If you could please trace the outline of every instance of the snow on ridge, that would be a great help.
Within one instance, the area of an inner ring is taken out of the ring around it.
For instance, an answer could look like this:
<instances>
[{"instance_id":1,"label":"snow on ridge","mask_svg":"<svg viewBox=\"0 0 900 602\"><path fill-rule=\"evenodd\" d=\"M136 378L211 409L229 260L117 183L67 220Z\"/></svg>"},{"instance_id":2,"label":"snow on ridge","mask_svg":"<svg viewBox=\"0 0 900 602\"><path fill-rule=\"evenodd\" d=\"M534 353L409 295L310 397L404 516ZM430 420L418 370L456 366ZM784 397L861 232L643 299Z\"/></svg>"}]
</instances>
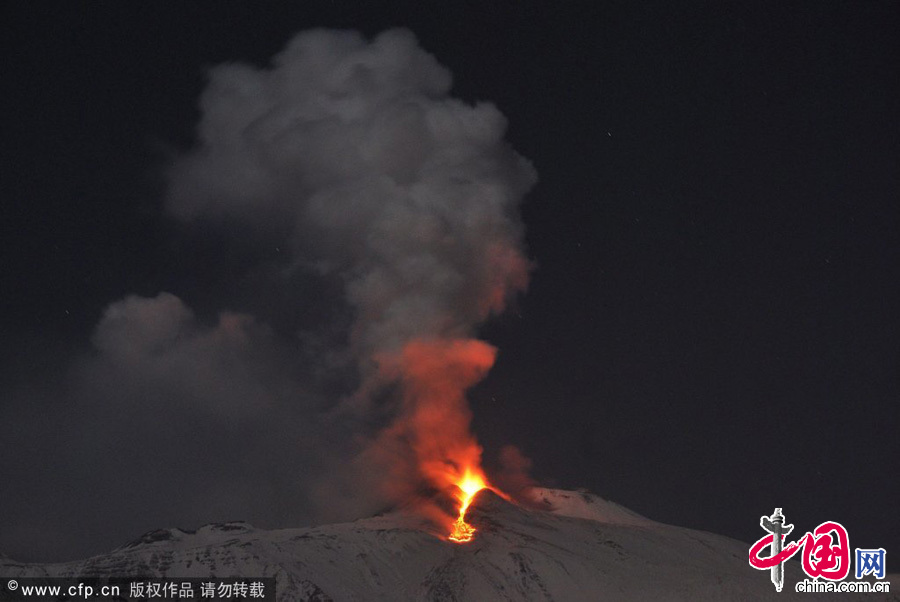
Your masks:
<instances>
[{"instance_id":1,"label":"snow on ridge","mask_svg":"<svg viewBox=\"0 0 900 602\"><path fill-rule=\"evenodd\" d=\"M537 487L532 490L532 498L539 503L549 506L549 511L556 515L569 517L586 519L609 524L637 526L657 526L661 524L644 517L624 507L583 490L573 491Z\"/></svg>"},{"instance_id":2,"label":"snow on ridge","mask_svg":"<svg viewBox=\"0 0 900 602\"><path fill-rule=\"evenodd\" d=\"M586 492L537 489L533 500L546 509L513 504L488 490L478 494L470 507L470 521L478 530L472 543L457 545L423 527L423 519L409 512L398 511L353 522L277 530L256 529L245 523L218 523L189 532L178 529L151 530L139 544L77 562L24 565L0 559L0 573L10 577L46 576L161 575L174 577L249 576L276 577L278 602L383 600L398 601L439 600L447 601L480 600L658 600L784 600L790 593L777 594L766 571L756 571L747 565L748 545L726 537L650 521L618 505ZM799 562L786 565L786 585L803 578ZM842 594L841 600L877 600L882 596ZM806 595L803 600L832 600L833 595Z\"/></svg>"}]
</instances>

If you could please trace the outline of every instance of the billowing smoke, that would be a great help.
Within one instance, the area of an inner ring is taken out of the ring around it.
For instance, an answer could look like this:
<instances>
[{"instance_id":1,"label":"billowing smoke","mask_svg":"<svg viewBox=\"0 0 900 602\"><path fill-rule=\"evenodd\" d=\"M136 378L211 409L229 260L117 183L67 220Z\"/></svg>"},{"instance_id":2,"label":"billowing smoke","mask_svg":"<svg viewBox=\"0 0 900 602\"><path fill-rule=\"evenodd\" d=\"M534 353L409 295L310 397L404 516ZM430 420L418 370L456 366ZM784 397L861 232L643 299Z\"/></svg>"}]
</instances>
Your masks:
<instances>
[{"instance_id":1,"label":"billowing smoke","mask_svg":"<svg viewBox=\"0 0 900 602\"><path fill-rule=\"evenodd\" d=\"M471 105L449 96L452 76L405 30L389 30L369 42L356 33L319 30L299 34L264 70L238 63L213 68L202 101L197 146L176 161L171 171L168 208L178 219L224 218L250 224L273 237L290 241L295 267L342 280L353 318L348 347L361 379L357 391L346 398L339 412L360 415L386 404L394 420L368 443L367 457L381 457L382 468L394 474L382 485L389 493L416 488L418 479L438 488L447 484L441 477L480 464L480 450L469 430L470 415L463 392L482 378L494 362L495 349L473 338L479 325L527 286L529 263L524 256L518 205L535 180L534 169L503 140L507 122L491 103Z\"/></svg>"},{"instance_id":2,"label":"billowing smoke","mask_svg":"<svg viewBox=\"0 0 900 602\"><path fill-rule=\"evenodd\" d=\"M478 470L481 451L471 431L465 391L489 371L497 351L475 338L478 326L527 285L529 265L523 254L518 204L535 179L534 170L503 141L505 119L492 104L470 105L449 96L450 76L406 31L389 31L369 42L354 32L312 31L297 36L266 70L235 63L214 68L203 95L197 144L170 166L167 210L187 223L187 236L206 241L213 226L216 241L233 234L240 250L261 239L271 248L290 249L290 261L272 262L254 247L240 268L226 252L216 269L246 284L247 268L276 300L256 306L227 296L193 310L176 294L131 295L109 302L86 349L54 380L1 391L0 424L16 425L0 436L0 475L16 495L1 496L0 551L24 560L69 560L108 550L152 529L241 518L265 528L351 519L447 486L461 469ZM514 456L497 481L515 493L528 462ZM312 327L308 305L333 307L335 322ZM283 319L286 305L298 320Z\"/></svg>"}]
</instances>

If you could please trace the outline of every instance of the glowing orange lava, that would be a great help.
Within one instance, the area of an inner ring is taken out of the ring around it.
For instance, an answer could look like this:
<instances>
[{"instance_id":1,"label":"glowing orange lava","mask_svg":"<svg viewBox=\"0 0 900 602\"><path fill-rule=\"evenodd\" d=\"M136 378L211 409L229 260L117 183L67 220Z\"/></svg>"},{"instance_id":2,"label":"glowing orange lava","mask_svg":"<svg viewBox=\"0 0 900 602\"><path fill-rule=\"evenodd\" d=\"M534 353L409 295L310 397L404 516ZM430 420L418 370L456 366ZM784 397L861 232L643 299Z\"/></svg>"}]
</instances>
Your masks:
<instances>
[{"instance_id":1,"label":"glowing orange lava","mask_svg":"<svg viewBox=\"0 0 900 602\"><path fill-rule=\"evenodd\" d=\"M479 473L473 473L471 469L466 469L462 479L456 483L459 490L457 497L460 502L460 506L459 515L455 522L448 538L452 541L459 543L465 543L471 541L476 530L474 527L465 522L465 514L472 500L477 493L488 486L483 476Z\"/></svg>"}]
</instances>

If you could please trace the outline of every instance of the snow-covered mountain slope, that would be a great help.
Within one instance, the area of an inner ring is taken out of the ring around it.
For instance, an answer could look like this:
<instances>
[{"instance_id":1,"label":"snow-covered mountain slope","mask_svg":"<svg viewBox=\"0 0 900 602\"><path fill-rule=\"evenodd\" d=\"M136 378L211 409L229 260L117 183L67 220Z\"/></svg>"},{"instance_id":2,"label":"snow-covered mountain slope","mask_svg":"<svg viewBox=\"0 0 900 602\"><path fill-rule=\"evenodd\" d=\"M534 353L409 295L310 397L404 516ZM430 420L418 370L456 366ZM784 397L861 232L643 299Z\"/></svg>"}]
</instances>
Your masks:
<instances>
[{"instance_id":1,"label":"snow-covered mountain slope","mask_svg":"<svg viewBox=\"0 0 900 602\"><path fill-rule=\"evenodd\" d=\"M803 577L798 562L787 563L784 592L776 594L767 571L754 571L747 562L748 544L712 534L660 524L590 494L540 488L536 494L549 510L527 509L505 501L488 490L480 493L469 509L468 519L479 531L469 544L456 544L431 534L419 517L400 512L344 524L297 529L259 530L245 523L213 524L190 533L175 529L153 531L113 552L76 562L56 564L24 564L0 558L0 575L7 577L46 576L104 576L155 575L173 577L276 577L278 600L353 601L387 600L468 601L511 600L736 600L831 599L832 594L794 594L793 585ZM838 594L842 600L900 600L896 594Z\"/></svg>"}]
</instances>

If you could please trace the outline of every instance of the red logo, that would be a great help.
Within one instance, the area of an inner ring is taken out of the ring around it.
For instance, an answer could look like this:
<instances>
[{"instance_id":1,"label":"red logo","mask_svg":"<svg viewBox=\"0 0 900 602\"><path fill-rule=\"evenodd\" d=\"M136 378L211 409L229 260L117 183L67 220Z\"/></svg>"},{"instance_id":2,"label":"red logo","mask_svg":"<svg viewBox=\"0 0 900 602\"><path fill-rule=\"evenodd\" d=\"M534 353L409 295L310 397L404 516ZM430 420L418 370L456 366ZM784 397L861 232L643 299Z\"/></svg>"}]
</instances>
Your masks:
<instances>
[{"instance_id":1,"label":"red logo","mask_svg":"<svg viewBox=\"0 0 900 602\"><path fill-rule=\"evenodd\" d=\"M810 578L820 577L827 580L837 581L845 578L850 570L850 552L848 532L840 523L832 521L824 522L795 542L785 543L784 538L793 529L792 525L784 525L779 508L772 517L762 517L761 524L769 533L760 539L749 549L749 564L759 570L773 569L773 581L780 592L783 579L782 564L803 548L802 564L803 569ZM767 546L771 555L766 557L760 555Z\"/></svg>"}]
</instances>

